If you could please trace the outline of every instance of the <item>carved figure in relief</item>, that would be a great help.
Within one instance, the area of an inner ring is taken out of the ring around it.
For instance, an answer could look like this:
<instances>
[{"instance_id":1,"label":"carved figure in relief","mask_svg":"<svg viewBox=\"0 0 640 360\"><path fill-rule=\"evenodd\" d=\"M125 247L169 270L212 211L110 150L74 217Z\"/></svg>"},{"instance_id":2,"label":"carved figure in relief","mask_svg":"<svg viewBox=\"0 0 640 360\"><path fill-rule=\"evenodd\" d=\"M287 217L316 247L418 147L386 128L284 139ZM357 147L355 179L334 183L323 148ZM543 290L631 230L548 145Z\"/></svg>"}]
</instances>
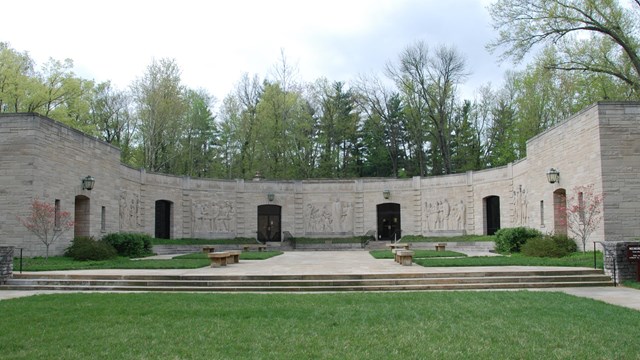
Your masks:
<instances>
[{"instance_id":1,"label":"carved figure in relief","mask_svg":"<svg viewBox=\"0 0 640 360\"><path fill-rule=\"evenodd\" d=\"M520 184L518 189L513 192L513 222L518 225L526 225L528 221L528 215L527 211L528 201L526 195L526 190Z\"/></svg>"},{"instance_id":2,"label":"carved figure in relief","mask_svg":"<svg viewBox=\"0 0 640 360\"><path fill-rule=\"evenodd\" d=\"M464 207L464 202L461 200L459 204L457 203L452 206L448 199L444 199L430 202L425 202L425 215L426 229L429 231L446 230L463 229L466 224L464 223L466 210Z\"/></svg>"},{"instance_id":3,"label":"carved figure in relief","mask_svg":"<svg viewBox=\"0 0 640 360\"><path fill-rule=\"evenodd\" d=\"M340 221L341 226L340 231L345 232L353 231L353 211L351 202L340 202L341 206Z\"/></svg>"},{"instance_id":4,"label":"carved figure in relief","mask_svg":"<svg viewBox=\"0 0 640 360\"><path fill-rule=\"evenodd\" d=\"M195 232L230 232L233 228L233 221L234 209L233 202L228 200L223 202L198 202L192 204L192 214L193 228Z\"/></svg>"},{"instance_id":5,"label":"carved figure in relief","mask_svg":"<svg viewBox=\"0 0 640 360\"><path fill-rule=\"evenodd\" d=\"M308 212L308 226L307 228L309 232L317 232L318 230L319 216L319 209L315 206L311 204L307 204Z\"/></svg>"},{"instance_id":6,"label":"carved figure in relief","mask_svg":"<svg viewBox=\"0 0 640 360\"><path fill-rule=\"evenodd\" d=\"M305 213L306 229L309 232L322 232L326 233L345 232L353 231L353 207L351 202L346 202L335 199L329 203L307 204Z\"/></svg>"},{"instance_id":7,"label":"carved figure in relief","mask_svg":"<svg viewBox=\"0 0 640 360\"><path fill-rule=\"evenodd\" d=\"M464 203L464 200L460 200L460 202L455 205L453 209L454 216L456 224L456 230L464 230L466 227L466 207Z\"/></svg>"},{"instance_id":8,"label":"carved figure in relief","mask_svg":"<svg viewBox=\"0 0 640 360\"><path fill-rule=\"evenodd\" d=\"M122 192L120 196L119 202L120 218L120 229L125 230L137 229L140 225L140 204L139 195L127 192Z\"/></svg>"}]
</instances>

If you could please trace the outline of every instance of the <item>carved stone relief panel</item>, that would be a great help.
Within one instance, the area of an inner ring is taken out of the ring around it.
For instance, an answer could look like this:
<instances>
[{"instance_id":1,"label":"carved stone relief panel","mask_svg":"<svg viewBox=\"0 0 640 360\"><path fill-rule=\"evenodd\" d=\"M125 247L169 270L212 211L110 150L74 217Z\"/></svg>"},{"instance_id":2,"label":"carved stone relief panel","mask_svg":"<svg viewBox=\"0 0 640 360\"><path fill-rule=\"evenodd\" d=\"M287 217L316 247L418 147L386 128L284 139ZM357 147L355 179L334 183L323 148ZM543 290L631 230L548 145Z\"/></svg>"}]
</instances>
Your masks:
<instances>
[{"instance_id":1,"label":"carved stone relief panel","mask_svg":"<svg viewBox=\"0 0 640 360\"><path fill-rule=\"evenodd\" d=\"M196 201L192 202L192 223L194 234L222 232L231 232L235 231L235 210L234 203L228 199L223 201Z\"/></svg>"},{"instance_id":2,"label":"carved stone relief panel","mask_svg":"<svg viewBox=\"0 0 640 360\"><path fill-rule=\"evenodd\" d=\"M336 199L332 202L308 203L305 209L305 224L307 233L349 233L353 232L353 203Z\"/></svg>"},{"instance_id":3,"label":"carved stone relief panel","mask_svg":"<svg viewBox=\"0 0 640 360\"><path fill-rule=\"evenodd\" d=\"M425 220L426 222L425 227L427 231L458 230L465 230L466 224L466 206L463 199L461 200L450 203L448 199L444 199L427 202L425 202Z\"/></svg>"},{"instance_id":4,"label":"carved stone relief panel","mask_svg":"<svg viewBox=\"0 0 640 360\"><path fill-rule=\"evenodd\" d=\"M140 194L129 192L122 192L120 195L119 206L120 230L127 231L136 231L141 227L140 200Z\"/></svg>"},{"instance_id":5,"label":"carved stone relief panel","mask_svg":"<svg viewBox=\"0 0 640 360\"><path fill-rule=\"evenodd\" d=\"M513 193L513 209L514 207L513 216L513 224L520 226L524 226L528 224L528 206L527 193L525 189L520 184L517 189Z\"/></svg>"}]
</instances>

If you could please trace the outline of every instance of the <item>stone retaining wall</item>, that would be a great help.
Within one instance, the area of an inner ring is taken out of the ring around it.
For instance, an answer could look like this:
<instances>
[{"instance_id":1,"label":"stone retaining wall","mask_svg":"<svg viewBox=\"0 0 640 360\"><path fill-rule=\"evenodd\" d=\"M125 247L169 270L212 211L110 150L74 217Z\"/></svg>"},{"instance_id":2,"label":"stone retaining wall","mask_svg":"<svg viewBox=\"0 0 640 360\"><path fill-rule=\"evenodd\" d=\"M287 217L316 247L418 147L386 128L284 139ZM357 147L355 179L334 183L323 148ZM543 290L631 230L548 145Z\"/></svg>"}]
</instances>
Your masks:
<instances>
[{"instance_id":1,"label":"stone retaining wall","mask_svg":"<svg viewBox=\"0 0 640 360\"><path fill-rule=\"evenodd\" d=\"M8 246L0 246L0 284L3 284L7 279L11 277L13 272L13 267L14 247Z\"/></svg>"},{"instance_id":2,"label":"stone retaining wall","mask_svg":"<svg viewBox=\"0 0 640 360\"><path fill-rule=\"evenodd\" d=\"M611 243L603 242L604 250L604 269L605 273L613 278L616 283L619 283L626 280L633 280L637 279L637 264L628 260L627 257L627 245L640 245L640 242L613 242Z\"/></svg>"}]
</instances>

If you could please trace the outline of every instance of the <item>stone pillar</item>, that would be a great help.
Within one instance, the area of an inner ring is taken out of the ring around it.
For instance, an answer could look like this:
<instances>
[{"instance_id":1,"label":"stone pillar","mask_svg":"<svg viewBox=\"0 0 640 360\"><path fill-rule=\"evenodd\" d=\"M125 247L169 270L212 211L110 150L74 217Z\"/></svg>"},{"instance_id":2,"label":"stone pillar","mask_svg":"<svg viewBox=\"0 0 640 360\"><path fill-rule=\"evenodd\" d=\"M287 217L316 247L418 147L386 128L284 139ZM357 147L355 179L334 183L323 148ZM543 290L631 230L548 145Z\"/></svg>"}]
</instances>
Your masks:
<instances>
[{"instance_id":1,"label":"stone pillar","mask_svg":"<svg viewBox=\"0 0 640 360\"><path fill-rule=\"evenodd\" d=\"M627 245L640 245L640 242L602 242L604 250L604 268L605 274L611 276L617 284L626 280L633 280L637 279L637 263L627 260Z\"/></svg>"},{"instance_id":2,"label":"stone pillar","mask_svg":"<svg viewBox=\"0 0 640 360\"><path fill-rule=\"evenodd\" d=\"M14 247L10 246L0 246L0 284L3 284L8 279L12 276L13 271L13 267Z\"/></svg>"}]
</instances>

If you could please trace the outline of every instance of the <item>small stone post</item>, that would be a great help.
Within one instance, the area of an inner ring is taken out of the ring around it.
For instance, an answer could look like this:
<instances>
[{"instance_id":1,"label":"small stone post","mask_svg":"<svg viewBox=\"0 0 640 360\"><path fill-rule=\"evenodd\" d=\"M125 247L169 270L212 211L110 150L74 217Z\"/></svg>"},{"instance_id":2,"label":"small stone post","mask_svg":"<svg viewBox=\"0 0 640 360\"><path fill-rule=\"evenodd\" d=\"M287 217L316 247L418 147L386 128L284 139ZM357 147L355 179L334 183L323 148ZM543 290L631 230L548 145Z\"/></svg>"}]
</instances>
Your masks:
<instances>
[{"instance_id":1,"label":"small stone post","mask_svg":"<svg viewBox=\"0 0 640 360\"><path fill-rule=\"evenodd\" d=\"M6 280L12 277L13 267L14 247L10 246L0 246L0 284L5 284Z\"/></svg>"}]
</instances>

